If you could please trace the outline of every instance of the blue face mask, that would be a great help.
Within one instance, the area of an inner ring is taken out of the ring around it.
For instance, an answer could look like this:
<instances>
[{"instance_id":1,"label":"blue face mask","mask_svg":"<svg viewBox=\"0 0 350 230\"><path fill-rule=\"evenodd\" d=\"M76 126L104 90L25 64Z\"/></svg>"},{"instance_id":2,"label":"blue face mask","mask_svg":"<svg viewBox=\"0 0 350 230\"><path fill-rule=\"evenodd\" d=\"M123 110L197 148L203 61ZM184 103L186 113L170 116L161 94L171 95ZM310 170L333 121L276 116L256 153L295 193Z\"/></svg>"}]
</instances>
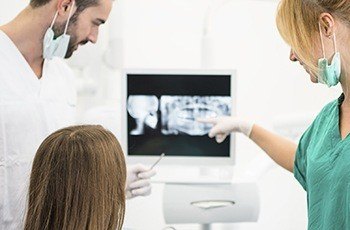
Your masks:
<instances>
[{"instance_id":1,"label":"blue face mask","mask_svg":"<svg viewBox=\"0 0 350 230\"><path fill-rule=\"evenodd\" d=\"M56 13L50 27L46 32L44 37L43 44L43 58L46 59L50 60L54 57L64 58L66 55L68 48L70 39L70 35L67 35L67 31L72 12L72 11L74 7L74 2L73 0L72 6L70 10L69 17L66 24L65 29L63 34L55 39L54 36L53 26L56 20L58 15L58 10Z\"/></svg>"},{"instance_id":2,"label":"blue face mask","mask_svg":"<svg viewBox=\"0 0 350 230\"><path fill-rule=\"evenodd\" d=\"M323 41L320 23L319 25L320 31L321 45L322 43L323 58L318 59L318 66L319 70L318 77L318 82L324 84L325 84L329 87L334 86L338 84L340 80L341 70L341 61L340 54L337 50L336 43L336 39L335 34L333 34L334 50L335 53L332 59L331 64L329 64L325 54L324 44Z\"/></svg>"}]
</instances>

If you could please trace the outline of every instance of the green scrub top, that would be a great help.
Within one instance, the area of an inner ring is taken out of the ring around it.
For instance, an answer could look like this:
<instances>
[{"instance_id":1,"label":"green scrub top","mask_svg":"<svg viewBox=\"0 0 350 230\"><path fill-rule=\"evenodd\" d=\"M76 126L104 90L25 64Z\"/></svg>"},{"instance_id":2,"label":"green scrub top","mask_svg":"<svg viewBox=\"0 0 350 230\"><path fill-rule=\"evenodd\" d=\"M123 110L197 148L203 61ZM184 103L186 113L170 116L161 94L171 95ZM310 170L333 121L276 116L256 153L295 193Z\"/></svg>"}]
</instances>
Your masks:
<instances>
[{"instance_id":1,"label":"green scrub top","mask_svg":"<svg viewBox=\"0 0 350 230\"><path fill-rule=\"evenodd\" d=\"M308 230L350 230L350 139L349 135L342 141L339 126L339 116L340 106L345 98L342 94L339 99L327 104L301 138L297 150L294 165L294 175L303 187L307 193L308 215Z\"/></svg>"}]
</instances>

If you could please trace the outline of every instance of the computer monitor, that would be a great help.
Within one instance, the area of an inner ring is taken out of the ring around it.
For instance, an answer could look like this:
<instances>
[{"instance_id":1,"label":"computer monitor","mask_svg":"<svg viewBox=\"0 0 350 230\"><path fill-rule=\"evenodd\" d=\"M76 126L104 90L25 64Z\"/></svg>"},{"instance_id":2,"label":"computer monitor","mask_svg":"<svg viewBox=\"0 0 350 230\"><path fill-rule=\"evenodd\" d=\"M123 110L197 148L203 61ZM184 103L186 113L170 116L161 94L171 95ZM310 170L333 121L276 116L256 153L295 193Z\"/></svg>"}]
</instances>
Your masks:
<instances>
[{"instance_id":1,"label":"computer monitor","mask_svg":"<svg viewBox=\"0 0 350 230\"><path fill-rule=\"evenodd\" d=\"M235 102L236 82L236 73L232 70L147 70L125 70L123 74L122 121L123 137L122 144L129 163L141 162L151 165L162 153L166 154L161 164L186 165L234 165L235 139L234 135L229 136L223 143L219 144L213 139L208 138L208 133L212 126L197 122L195 118L204 117L213 117L234 115L236 108Z\"/></svg>"}]
</instances>

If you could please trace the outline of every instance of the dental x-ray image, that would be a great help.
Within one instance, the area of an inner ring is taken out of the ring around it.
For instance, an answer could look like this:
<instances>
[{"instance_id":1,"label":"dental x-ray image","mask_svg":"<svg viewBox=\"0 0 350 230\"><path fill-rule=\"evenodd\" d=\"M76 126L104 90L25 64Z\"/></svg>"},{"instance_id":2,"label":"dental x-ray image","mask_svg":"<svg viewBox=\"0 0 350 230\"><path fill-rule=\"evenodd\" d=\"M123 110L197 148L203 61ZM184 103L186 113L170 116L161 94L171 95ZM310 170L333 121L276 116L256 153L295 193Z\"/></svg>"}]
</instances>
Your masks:
<instances>
[{"instance_id":1,"label":"dental x-ray image","mask_svg":"<svg viewBox=\"0 0 350 230\"><path fill-rule=\"evenodd\" d=\"M131 135L141 135L145 134L145 127L148 127L152 129L156 129L158 122L157 113L159 105L159 99L155 96L137 95L133 95L128 97L127 108L129 115L135 119L136 127L132 130L130 132Z\"/></svg>"},{"instance_id":2,"label":"dental x-ray image","mask_svg":"<svg viewBox=\"0 0 350 230\"><path fill-rule=\"evenodd\" d=\"M127 154L133 156L159 156L162 152L169 156L204 157L230 157L230 145L232 137L228 136L223 143L219 144L213 139L209 138L208 135L211 125L196 122L196 118L207 117L213 117L231 115L236 105L231 94L231 74L136 74L128 73L127 76L125 110L127 117L127 123L126 127L127 137Z\"/></svg>"},{"instance_id":3,"label":"dental x-ray image","mask_svg":"<svg viewBox=\"0 0 350 230\"><path fill-rule=\"evenodd\" d=\"M197 118L213 118L221 116L229 116L231 111L231 97L202 96L162 96L160 100L160 108L162 128L161 132L165 135L179 135L202 136L208 134L213 125L201 123L196 121Z\"/></svg>"}]
</instances>

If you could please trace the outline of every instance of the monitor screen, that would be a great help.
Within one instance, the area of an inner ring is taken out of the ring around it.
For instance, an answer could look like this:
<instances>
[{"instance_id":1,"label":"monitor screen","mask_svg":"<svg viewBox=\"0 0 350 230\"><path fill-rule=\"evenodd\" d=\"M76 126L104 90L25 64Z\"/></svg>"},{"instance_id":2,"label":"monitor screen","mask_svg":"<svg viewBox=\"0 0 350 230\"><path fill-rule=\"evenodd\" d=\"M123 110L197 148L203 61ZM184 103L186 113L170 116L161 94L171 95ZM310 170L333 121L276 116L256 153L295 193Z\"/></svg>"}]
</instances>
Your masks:
<instances>
[{"instance_id":1,"label":"monitor screen","mask_svg":"<svg viewBox=\"0 0 350 230\"><path fill-rule=\"evenodd\" d=\"M166 156L187 157L230 157L230 136L221 144L216 143L215 139L210 139L207 134L213 125L196 122L196 118L209 118L221 116L227 116L231 114L232 99L231 96L231 74L154 74L126 73L126 87L127 93L126 97L127 129L127 150L129 156L158 156L164 152Z\"/></svg>"}]
</instances>

